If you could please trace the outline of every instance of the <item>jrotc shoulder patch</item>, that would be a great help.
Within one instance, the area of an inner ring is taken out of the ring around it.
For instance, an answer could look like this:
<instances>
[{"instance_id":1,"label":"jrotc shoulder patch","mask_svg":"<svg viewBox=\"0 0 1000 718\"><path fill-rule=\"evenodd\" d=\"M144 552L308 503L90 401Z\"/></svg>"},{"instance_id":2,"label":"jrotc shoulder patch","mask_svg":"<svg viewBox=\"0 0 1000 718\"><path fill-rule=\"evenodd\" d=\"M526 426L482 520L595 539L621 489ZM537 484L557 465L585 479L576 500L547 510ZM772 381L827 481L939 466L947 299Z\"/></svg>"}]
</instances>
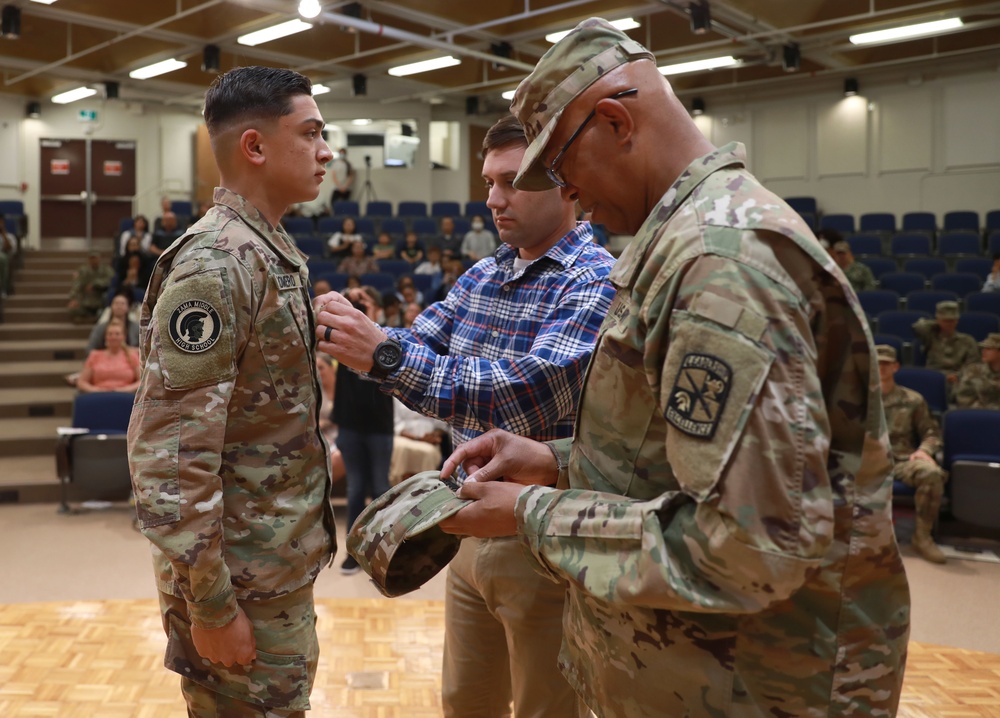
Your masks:
<instances>
[{"instance_id":1,"label":"jrotc shoulder patch","mask_svg":"<svg viewBox=\"0 0 1000 718\"><path fill-rule=\"evenodd\" d=\"M190 353L198 353L206 351L216 344L221 334L221 324L218 312L210 303L200 300L190 300L182 303L171 313L168 330L173 344L180 350Z\"/></svg>"},{"instance_id":2,"label":"jrotc shoulder patch","mask_svg":"<svg viewBox=\"0 0 1000 718\"><path fill-rule=\"evenodd\" d=\"M701 353L689 353L683 358L670 395L665 417L677 429L693 437L707 439L712 438L721 418L733 379L733 373L728 364L715 356Z\"/></svg>"}]
</instances>

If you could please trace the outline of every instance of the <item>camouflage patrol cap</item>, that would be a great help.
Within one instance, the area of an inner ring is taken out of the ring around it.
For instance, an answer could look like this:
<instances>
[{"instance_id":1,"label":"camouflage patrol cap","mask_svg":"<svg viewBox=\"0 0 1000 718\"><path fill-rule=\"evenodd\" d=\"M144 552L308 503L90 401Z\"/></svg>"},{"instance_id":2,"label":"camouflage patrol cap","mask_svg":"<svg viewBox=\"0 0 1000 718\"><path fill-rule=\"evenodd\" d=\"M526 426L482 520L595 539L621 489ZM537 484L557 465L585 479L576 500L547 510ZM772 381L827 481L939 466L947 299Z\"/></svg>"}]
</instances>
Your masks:
<instances>
[{"instance_id":1,"label":"camouflage patrol cap","mask_svg":"<svg viewBox=\"0 0 1000 718\"><path fill-rule=\"evenodd\" d=\"M457 553L461 538L444 532L437 526L438 522L455 514L472 501L456 498L457 483L442 481L437 470L419 473L393 487L368 505L352 526L347 538L347 550L358 562L382 594L388 597L399 596L417 589L441 570Z\"/></svg>"},{"instance_id":2,"label":"camouflage patrol cap","mask_svg":"<svg viewBox=\"0 0 1000 718\"><path fill-rule=\"evenodd\" d=\"M529 146L524 155L514 186L519 190L538 191L552 189L554 185L547 177L541 157L566 106L591 85L611 70L623 64L641 59L655 60L652 53L601 18L591 18L582 22L544 54L530 75L521 82L515 92L510 109L522 124Z\"/></svg>"},{"instance_id":3,"label":"camouflage patrol cap","mask_svg":"<svg viewBox=\"0 0 1000 718\"><path fill-rule=\"evenodd\" d=\"M832 252L850 252L850 245L847 241L841 240L842 241L835 242L832 246Z\"/></svg>"},{"instance_id":4,"label":"camouflage patrol cap","mask_svg":"<svg viewBox=\"0 0 1000 718\"><path fill-rule=\"evenodd\" d=\"M897 362L897 353L895 348L890 345L881 344L876 346L876 353L878 362Z\"/></svg>"},{"instance_id":5,"label":"camouflage patrol cap","mask_svg":"<svg viewBox=\"0 0 1000 718\"><path fill-rule=\"evenodd\" d=\"M935 317L941 319L957 319L959 316L959 307L958 302L949 300L938 302L935 307L936 311Z\"/></svg>"},{"instance_id":6,"label":"camouflage patrol cap","mask_svg":"<svg viewBox=\"0 0 1000 718\"><path fill-rule=\"evenodd\" d=\"M1000 349L1000 333L989 333L985 340L978 343L981 348L992 349Z\"/></svg>"}]
</instances>

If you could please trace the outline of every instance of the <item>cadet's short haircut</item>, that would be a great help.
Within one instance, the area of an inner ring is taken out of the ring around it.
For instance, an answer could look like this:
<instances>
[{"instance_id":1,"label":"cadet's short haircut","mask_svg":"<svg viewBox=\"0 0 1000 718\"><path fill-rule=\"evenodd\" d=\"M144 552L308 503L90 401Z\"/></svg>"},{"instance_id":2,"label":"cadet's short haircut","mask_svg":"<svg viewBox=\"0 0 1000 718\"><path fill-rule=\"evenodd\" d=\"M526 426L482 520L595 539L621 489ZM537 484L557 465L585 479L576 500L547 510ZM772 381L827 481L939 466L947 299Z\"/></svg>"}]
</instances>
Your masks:
<instances>
[{"instance_id":1,"label":"cadet's short haircut","mask_svg":"<svg viewBox=\"0 0 1000 718\"><path fill-rule=\"evenodd\" d=\"M525 135L523 127L520 122L515 116L508 114L493 125L487 132L482 145L482 154L485 159L489 152L514 145L528 146L528 141Z\"/></svg>"},{"instance_id":2,"label":"cadet's short haircut","mask_svg":"<svg viewBox=\"0 0 1000 718\"><path fill-rule=\"evenodd\" d=\"M297 96L312 94L311 81L300 73L287 69L252 66L235 68L216 78L205 94L204 117L210 136L215 137L235 124L255 120L275 120L292 112L291 99Z\"/></svg>"}]
</instances>

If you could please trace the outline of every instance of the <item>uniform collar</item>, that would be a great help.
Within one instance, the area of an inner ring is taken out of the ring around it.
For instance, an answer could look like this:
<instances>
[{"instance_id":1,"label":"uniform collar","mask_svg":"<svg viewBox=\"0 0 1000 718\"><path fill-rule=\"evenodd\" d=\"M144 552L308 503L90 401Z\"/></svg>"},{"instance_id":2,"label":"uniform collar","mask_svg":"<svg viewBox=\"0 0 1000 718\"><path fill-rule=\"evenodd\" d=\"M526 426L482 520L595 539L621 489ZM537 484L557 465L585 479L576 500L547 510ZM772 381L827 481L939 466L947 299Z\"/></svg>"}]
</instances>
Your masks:
<instances>
[{"instance_id":1,"label":"uniform collar","mask_svg":"<svg viewBox=\"0 0 1000 718\"><path fill-rule=\"evenodd\" d=\"M280 227L274 228L254 205L244 197L223 187L215 187L213 197L215 204L224 206L230 209L238 215L244 223L260 236L262 240L291 265L298 270L305 262L305 256L298 250L290 236Z\"/></svg>"}]
</instances>

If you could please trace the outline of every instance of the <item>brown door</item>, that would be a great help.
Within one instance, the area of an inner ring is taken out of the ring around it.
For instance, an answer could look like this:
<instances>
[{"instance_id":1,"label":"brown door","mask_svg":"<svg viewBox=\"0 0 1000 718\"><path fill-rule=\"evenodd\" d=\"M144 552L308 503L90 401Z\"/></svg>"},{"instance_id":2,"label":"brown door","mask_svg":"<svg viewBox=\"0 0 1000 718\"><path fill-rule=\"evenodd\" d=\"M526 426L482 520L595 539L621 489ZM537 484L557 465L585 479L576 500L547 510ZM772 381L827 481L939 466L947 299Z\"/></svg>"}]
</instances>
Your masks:
<instances>
[{"instance_id":1,"label":"brown door","mask_svg":"<svg viewBox=\"0 0 1000 718\"><path fill-rule=\"evenodd\" d=\"M40 230L42 238L69 237L91 239L95 237L112 238L117 236L120 219L131 216L135 191L135 143L122 141L41 139L40 144L41 168L41 217Z\"/></svg>"}]
</instances>

